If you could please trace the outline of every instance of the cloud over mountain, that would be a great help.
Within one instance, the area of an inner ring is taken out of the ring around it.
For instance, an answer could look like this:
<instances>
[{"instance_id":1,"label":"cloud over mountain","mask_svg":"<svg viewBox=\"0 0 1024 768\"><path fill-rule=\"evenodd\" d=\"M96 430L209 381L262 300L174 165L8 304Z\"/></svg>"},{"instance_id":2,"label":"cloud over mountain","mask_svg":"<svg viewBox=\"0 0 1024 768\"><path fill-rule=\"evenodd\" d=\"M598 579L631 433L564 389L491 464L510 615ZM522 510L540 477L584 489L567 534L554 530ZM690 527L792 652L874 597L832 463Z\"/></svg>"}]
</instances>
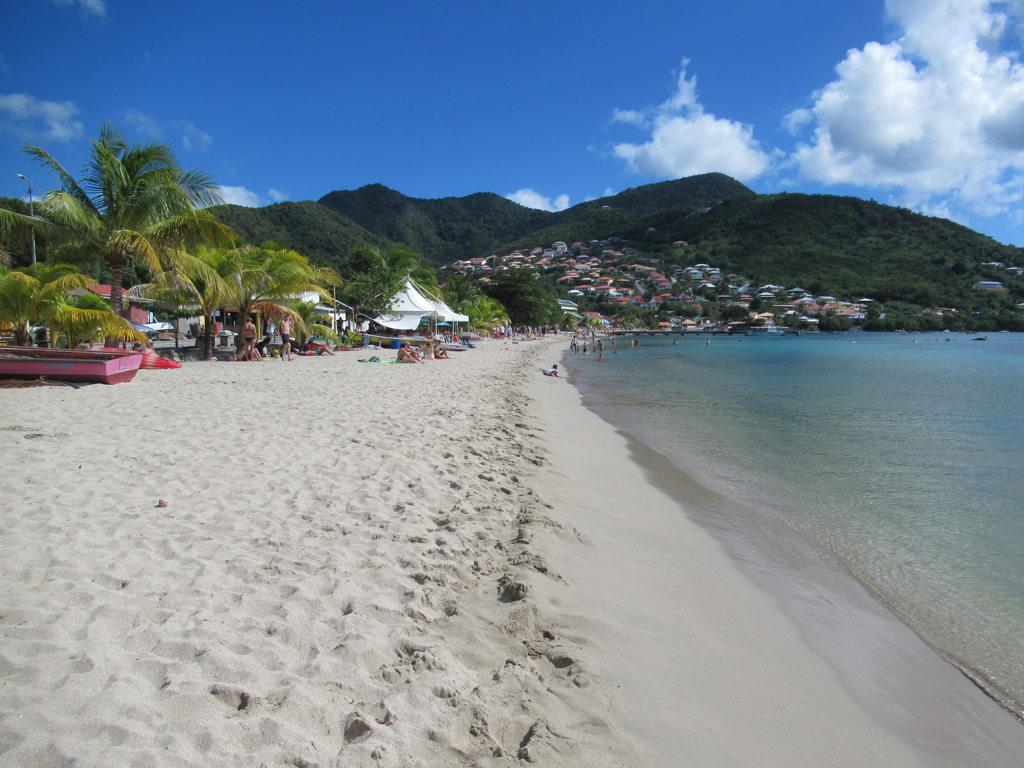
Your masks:
<instances>
[{"instance_id":1,"label":"cloud over mountain","mask_svg":"<svg viewBox=\"0 0 1024 768\"><path fill-rule=\"evenodd\" d=\"M913 207L949 211L949 203L989 216L1003 213L1024 194L1024 71L1018 51L1005 49L1013 23L1019 24L1023 2L997 3L986 0L887 0L886 11L900 29L900 38L887 43L871 42L850 51L836 67L836 77L813 95L809 106L792 112L785 121L795 132L807 131L791 157L804 178L821 183L894 188Z\"/></svg>"},{"instance_id":2,"label":"cloud over mountain","mask_svg":"<svg viewBox=\"0 0 1024 768\"><path fill-rule=\"evenodd\" d=\"M642 110L614 110L612 120L646 130L649 134L647 140L641 143L619 143L614 148L614 154L626 161L633 171L652 178L667 179L718 171L742 180L750 180L763 174L770 167L771 159L754 137L752 128L739 122L719 117L705 111L697 96L697 77L687 75L688 60L683 58L674 93L664 103Z\"/></svg>"}]
</instances>

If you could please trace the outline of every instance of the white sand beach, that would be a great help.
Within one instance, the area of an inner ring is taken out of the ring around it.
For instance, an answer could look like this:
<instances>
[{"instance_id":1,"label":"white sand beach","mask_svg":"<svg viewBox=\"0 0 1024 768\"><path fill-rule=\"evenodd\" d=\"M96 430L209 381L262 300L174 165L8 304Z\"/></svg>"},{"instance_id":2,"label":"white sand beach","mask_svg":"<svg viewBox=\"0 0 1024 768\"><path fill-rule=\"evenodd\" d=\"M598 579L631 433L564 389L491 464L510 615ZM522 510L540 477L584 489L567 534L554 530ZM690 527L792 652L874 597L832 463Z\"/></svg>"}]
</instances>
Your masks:
<instances>
[{"instance_id":1,"label":"white sand beach","mask_svg":"<svg viewBox=\"0 0 1024 768\"><path fill-rule=\"evenodd\" d=\"M679 500L658 489L631 456L626 438L584 408L569 381L540 377L538 367L558 360L563 342L491 343L448 360L408 366L357 363L361 353L264 363L194 363L176 371L143 371L129 385L0 390L0 766L289 766L293 768L367 766L953 766L967 753L975 766L1004 765L1024 752L1024 731L992 703L993 730L950 722L947 746L934 750L874 717L806 641L778 603L735 566L716 539L681 512ZM966 681L940 689L988 704ZM937 700L925 720L960 711Z\"/></svg>"}]
</instances>

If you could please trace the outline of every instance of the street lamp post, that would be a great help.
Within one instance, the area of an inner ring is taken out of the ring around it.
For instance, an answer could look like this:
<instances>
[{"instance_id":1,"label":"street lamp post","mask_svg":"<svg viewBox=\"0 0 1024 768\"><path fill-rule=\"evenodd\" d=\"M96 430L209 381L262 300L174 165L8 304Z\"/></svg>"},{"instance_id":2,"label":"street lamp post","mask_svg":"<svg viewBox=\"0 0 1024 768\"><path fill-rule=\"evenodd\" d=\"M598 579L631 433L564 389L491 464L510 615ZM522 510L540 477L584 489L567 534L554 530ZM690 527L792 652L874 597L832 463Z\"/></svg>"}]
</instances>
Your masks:
<instances>
[{"instance_id":1,"label":"street lamp post","mask_svg":"<svg viewBox=\"0 0 1024 768\"><path fill-rule=\"evenodd\" d=\"M28 186L30 214L30 218L34 218L34 207L32 181L23 174L19 173L16 175L21 179L27 182ZM36 249L35 230L33 225L30 232L31 240L31 263L36 265Z\"/></svg>"}]
</instances>

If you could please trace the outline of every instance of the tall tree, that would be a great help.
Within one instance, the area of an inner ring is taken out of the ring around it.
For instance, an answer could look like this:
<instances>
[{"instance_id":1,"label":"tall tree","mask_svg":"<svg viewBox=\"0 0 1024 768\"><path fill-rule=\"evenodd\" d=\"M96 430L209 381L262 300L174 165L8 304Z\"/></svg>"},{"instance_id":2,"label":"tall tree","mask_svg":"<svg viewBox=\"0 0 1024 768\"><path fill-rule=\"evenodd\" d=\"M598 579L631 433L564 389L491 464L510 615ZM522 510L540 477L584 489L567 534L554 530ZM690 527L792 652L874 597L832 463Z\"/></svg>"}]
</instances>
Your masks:
<instances>
[{"instance_id":1,"label":"tall tree","mask_svg":"<svg viewBox=\"0 0 1024 768\"><path fill-rule=\"evenodd\" d=\"M38 204L39 219L5 208L0 208L0 230L8 231L24 224L41 230L49 237L51 259L81 263L101 258L111 271L111 307L119 315L122 311L123 276L127 265L137 263L156 273L168 268L185 247L205 242L227 246L231 244L233 233L204 209L221 201L212 180L202 172L182 170L168 146L159 144L129 145L112 126L103 125L98 138L91 142L89 158L79 181L44 148L29 145L24 151L60 178L61 188L47 193Z\"/></svg>"},{"instance_id":2,"label":"tall tree","mask_svg":"<svg viewBox=\"0 0 1024 768\"><path fill-rule=\"evenodd\" d=\"M313 266L306 257L294 251L272 246L248 246L230 251L218 270L230 287L231 307L238 309L239 325L238 331L250 315L257 314L272 318L287 316L298 322L302 322L301 317L286 302L301 293L311 291L325 295L330 294L332 288L341 285L341 280L331 269Z\"/></svg>"},{"instance_id":3,"label":"tall tree","mask_svg":"<svg viewBox=\"0 0 1024 768\"><path fill-rule=\"evenodd\" d=\"M522 269L514 269L497 275L485 289L487 295L499 301L507 311L512 323L517 326L539 326L559 323L562 316L561 309L557 302L557 293L552 286L538 280L535 272Z\"/></svg>"},{"instance_id":4,"label":"tall tree","mask_svg":"<svg viewBox=\"0 0 1024 768\"><path fill-rule=\"evenodd\" d=\"M230 301L232 296L231 288L224 275L233 269L233 263L229 263L230 251L201 246L194 255L183 253L176 257L174 267L157 274L150 283L133 286L129 291L130 295L149 298L166 305L179 308L193 305L204 320L203 359L212 359L214 343L214 312Z\"/></svg>"}]
</instances>

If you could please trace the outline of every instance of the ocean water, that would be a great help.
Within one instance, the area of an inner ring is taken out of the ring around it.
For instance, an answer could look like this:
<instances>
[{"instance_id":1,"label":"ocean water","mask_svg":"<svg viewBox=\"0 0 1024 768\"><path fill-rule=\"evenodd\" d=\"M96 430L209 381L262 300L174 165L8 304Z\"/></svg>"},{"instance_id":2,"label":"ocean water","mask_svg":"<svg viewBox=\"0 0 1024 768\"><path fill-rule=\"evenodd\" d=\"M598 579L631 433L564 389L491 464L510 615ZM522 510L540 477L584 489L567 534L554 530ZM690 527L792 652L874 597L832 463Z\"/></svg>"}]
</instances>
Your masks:
<instances>
[{"instance_id":1,"label":"ocean water","mask_svg":"<svg viewBox=\"0 0 1024 768\"><path fill-rule=\"evenodd\" d=\"M984 343L964 334L887 334L853 333L770 337L692 337L673 346L670 340L641 337L641 348L627 349L623 338L602 363L595 356L567 355L567 364L588 405L612 423L669 457L701 483L783 523L828 552L928 643L1014 712L1024 711L1024 334L990 333Z\"/></svg>"}]
</instances>

